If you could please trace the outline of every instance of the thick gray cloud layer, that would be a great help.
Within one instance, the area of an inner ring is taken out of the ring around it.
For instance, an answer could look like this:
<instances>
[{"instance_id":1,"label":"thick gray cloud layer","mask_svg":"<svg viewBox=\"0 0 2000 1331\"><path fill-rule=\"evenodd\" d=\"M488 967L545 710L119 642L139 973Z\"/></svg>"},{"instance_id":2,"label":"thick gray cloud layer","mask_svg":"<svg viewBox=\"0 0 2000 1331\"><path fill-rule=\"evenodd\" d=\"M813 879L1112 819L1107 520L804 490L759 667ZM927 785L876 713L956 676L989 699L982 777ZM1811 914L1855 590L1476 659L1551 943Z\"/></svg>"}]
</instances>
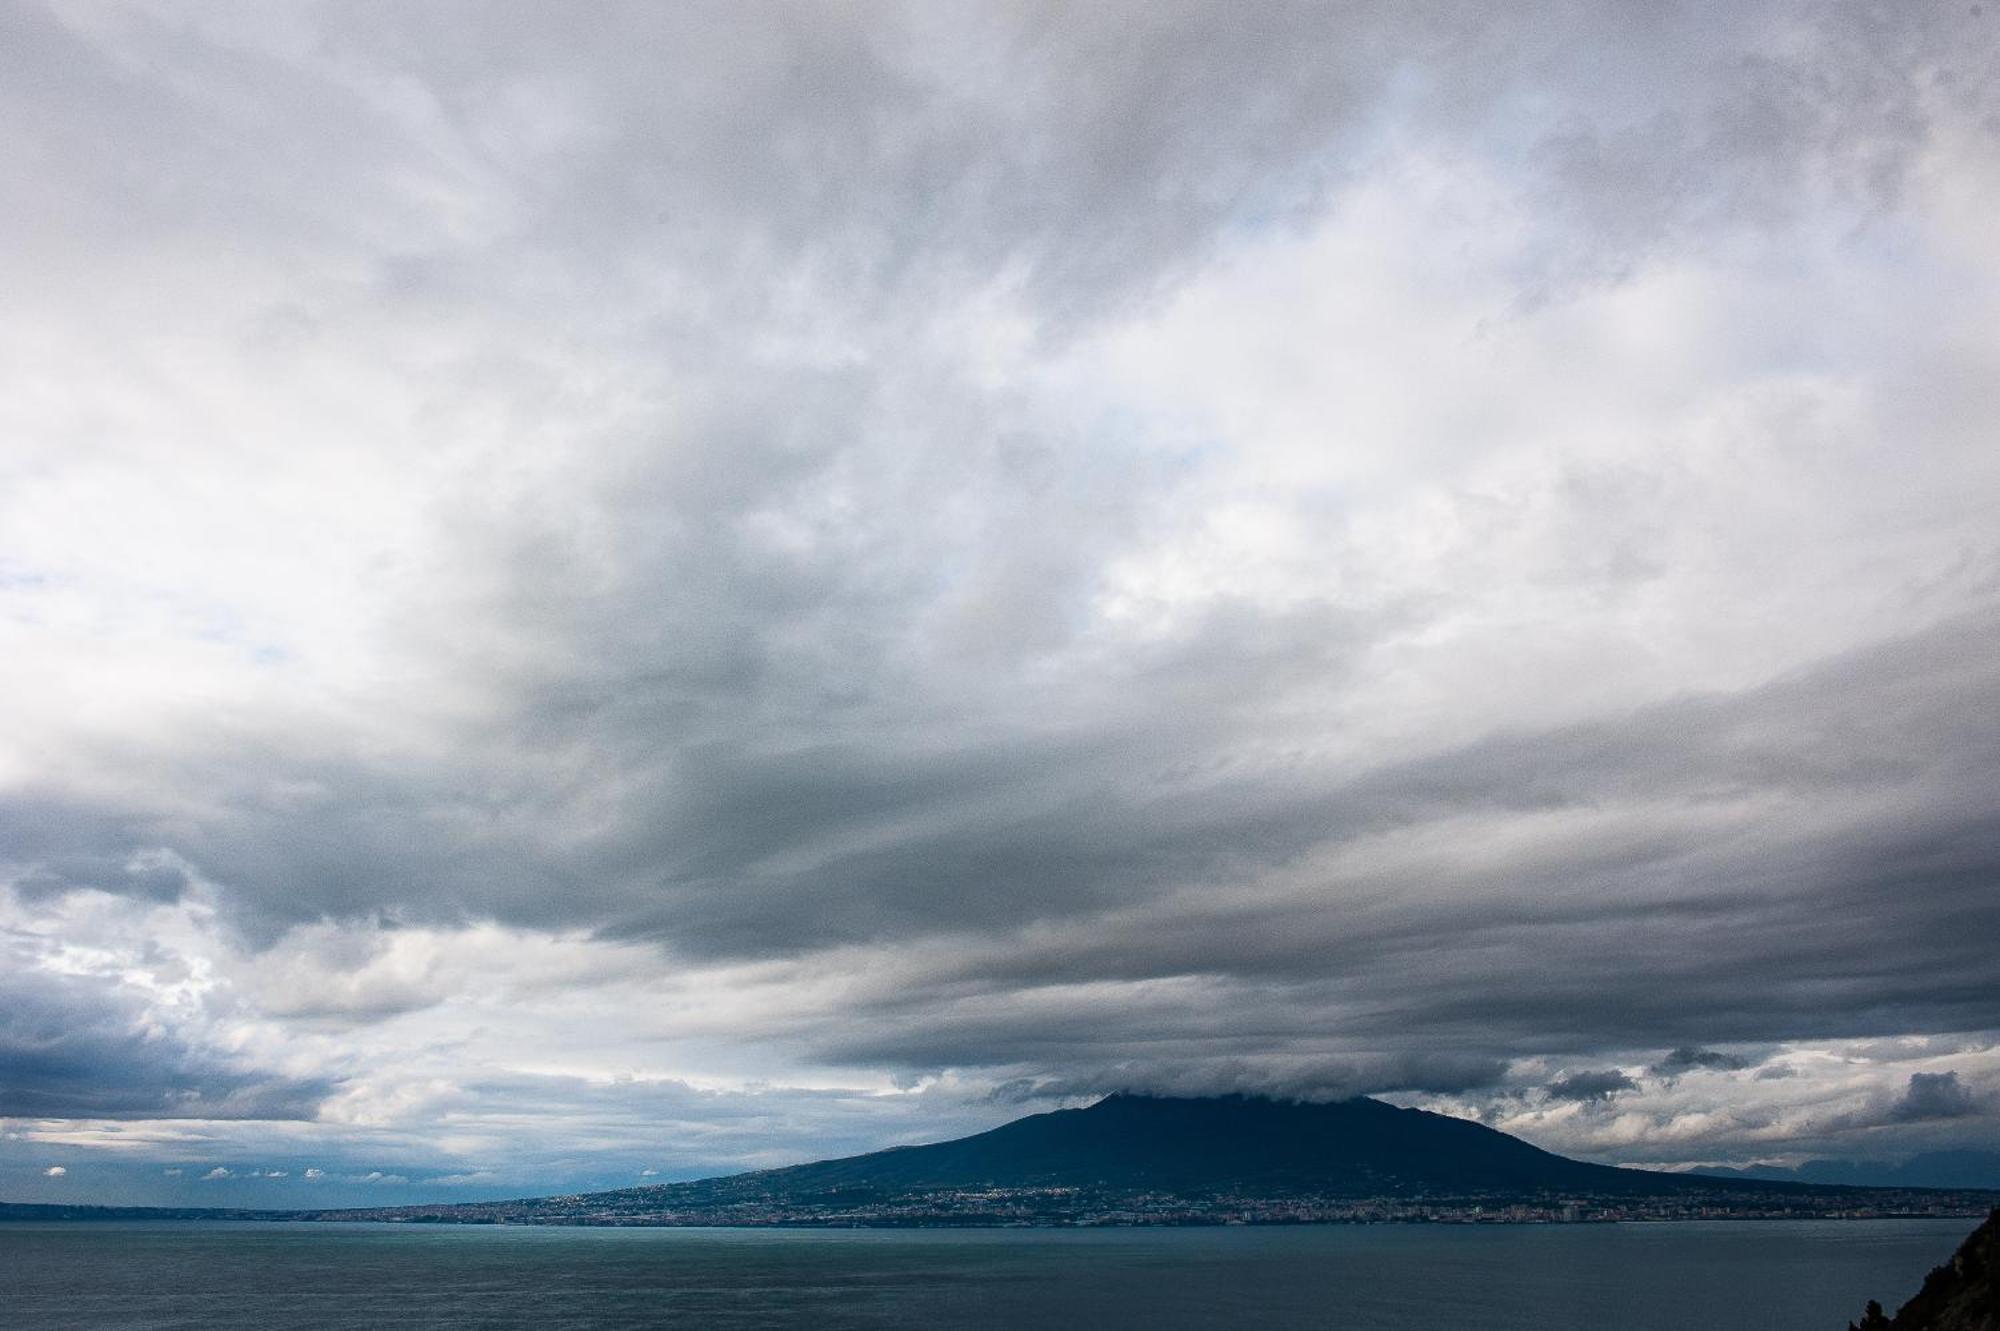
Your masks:
<instances>
[{"instance_id":1,"label":"thick gray cloud layer","mask_svg":"<svg viewBox=\"0 0 2000 1331\"><path fill-rule=\"evenodd\" d=\"M955 1087L938 1113L1125 1087L1431 1095L1611 1154L1701 1156L1689 1095L1835 1094L1799 1042L1958 1041L1896 1048L1840 1121L1986 1131L2000 936L2000 525L1989 203L2000 196L1995 21L1965 6L1585 5L600 6L584 21L540 5L141 5L9 4L0 75L6 121L1 320L0 641L0 851L21 963L3 1114L49 1120L312 1118L372 1132L478 1091L496 1105L525 1085L746 1085ZM1727 1123L1701 1107L1727 1150L1804 1133L1773 1107ZM1653 1139L1611 1125L1638 1102L1660 1105ZM494 1014L520 1001L512 1050L487 1041ZM370 1059L426 1069L391 1087Z\"/></svg>"},{"instance_id":2,"label":"thick gray cloud layer","mask_svg":"<svg viewBox=\"0 0 2000 1331\"><path fill-rule=\"evenodd\" d=\"M100 983L75 978L39 981L21 976L0 984L0 1116L29 1118L148 1119L308 1119L331 1088L327 1085L292 1081L233 1066L223 1052L191 1049L165 1033L149 1032L138 1003Z\"/></svg>"}]
</instances>

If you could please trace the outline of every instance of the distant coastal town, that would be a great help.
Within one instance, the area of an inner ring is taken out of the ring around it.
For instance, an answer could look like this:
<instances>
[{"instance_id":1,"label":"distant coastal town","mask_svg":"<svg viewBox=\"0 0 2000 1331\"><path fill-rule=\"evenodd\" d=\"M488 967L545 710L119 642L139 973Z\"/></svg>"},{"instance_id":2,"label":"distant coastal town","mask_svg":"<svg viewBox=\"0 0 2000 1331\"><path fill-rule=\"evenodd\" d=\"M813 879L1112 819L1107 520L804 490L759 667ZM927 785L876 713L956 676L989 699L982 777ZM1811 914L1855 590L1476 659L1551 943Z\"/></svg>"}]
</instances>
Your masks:
<instances>
[{"instance_id":1,"label":"distant coastal town","mask_svg":"<svg viewBox=\"0 0 2000 1331\"><path fill-rule=\"evenodd\" d=\"M1076 1227L1343 1224L1574 1224L1705 1220L1951 1218L1983 1216L2000 1202L2000 1196L1988 1191L1886 1190L1745 1191L1739 1187L1671 1196L1589 1195L1530 1197L1500 1195L1379 1197L1188 1195L1053 1187L939 1189L888 1196L863 1189L802 1199L782 1193L703 1197L706 1182L497 1202L315 1210L239 1210L90 1207L0 1206L0 1220L173 1218L433 1224L665 1227Z\"/></svg>"},{"instance_id":2,"label":"distant coastal town","mask_svg":"<svg viewBox=\"0 0 2000 1331\"><path fill-rule=\"evenodd\" d=\"M882 1199L746 1199L719 1205L647 1203L643 1198L607 1202L605 1194L554 1197L526 1202L330 1211L294 1216L318 1220L423 1223L642 1226L727 1226L896 1227L1001 1226L1056 1227L1327 1224L1519 1224L1657 1222L1721 1219L1848 1219L1980 1217L2000 1200L1987 1192L1871 1192L1854 1196L1700 1195L1652 1198L1589 1196L1534 1200L1503 1197L1368 1198L1220 1196L1197 1198L1158 1193L1108 1194L1073 1188L944 1190Z\"/></svg>"}]
</instances>

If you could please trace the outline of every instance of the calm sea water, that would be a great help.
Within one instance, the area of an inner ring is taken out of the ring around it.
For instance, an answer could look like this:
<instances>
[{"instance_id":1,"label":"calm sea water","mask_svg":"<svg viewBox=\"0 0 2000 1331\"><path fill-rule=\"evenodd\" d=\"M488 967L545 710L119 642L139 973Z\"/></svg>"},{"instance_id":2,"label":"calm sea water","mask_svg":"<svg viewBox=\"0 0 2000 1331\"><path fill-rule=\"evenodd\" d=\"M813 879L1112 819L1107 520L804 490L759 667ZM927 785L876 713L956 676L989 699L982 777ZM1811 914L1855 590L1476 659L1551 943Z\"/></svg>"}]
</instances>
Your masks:
<instances>
[{"instance_id":1,"label":"calm sea water","mask_svg":"<svg viewBox=\"0 0 2000 1331\"><path fill-rule=\"evenodd\" d=\"M0 1225L0 1326L42 1329L392 1328L887 1327L1294 1327L1567 1331L1684 1331L1689 1326L1757 1331L1840 1331L1870 1296L1899 1304L1975 1223L1923 1220L1451 1228L1416 1226L1080 1231L846 1231L614 1230L364 1225L124 1224Z\"/></svg>"}]
</instances>

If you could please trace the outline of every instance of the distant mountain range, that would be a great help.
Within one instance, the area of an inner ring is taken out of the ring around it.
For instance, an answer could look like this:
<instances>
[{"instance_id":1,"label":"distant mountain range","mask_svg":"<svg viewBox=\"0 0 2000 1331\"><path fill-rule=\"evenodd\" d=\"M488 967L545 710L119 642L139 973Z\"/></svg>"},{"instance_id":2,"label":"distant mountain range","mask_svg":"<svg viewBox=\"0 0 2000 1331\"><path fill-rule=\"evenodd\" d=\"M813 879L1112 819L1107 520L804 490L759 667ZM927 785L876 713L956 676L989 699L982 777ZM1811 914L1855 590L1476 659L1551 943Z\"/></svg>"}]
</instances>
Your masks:
<instances>
[{"instance_id":1,"label":"distant mountain range","mask_svg":"<svg viewBox=\"0 0 2000 1331\"><path fill-rule=\"evenodd\" d=\"M1192 1223L1357 1220L1568 1220L1743 1215L1980 1214L1997 1199L1991 1195L1874 1191L1789 1181L1708 1177L1617 1168L1571 1160L1477 1123L1364 1098L1332 1103L1297 1103L1255 1097L1171 1098L1119 1094L1087 1107L1036 1114L969 1138L706 1180L503 1202L319 1211L236 1212L239 1218L418 1221L440 1223L851 1225ZM0 1207L0 1218L48 1217L52 1208ZM65 1208L70 1218L93 1218L96 1208Z\"/></svg>"},{"instance_id":2,"label":"distant mountain range","mask_svg":"<svg viewBox=\"0 0 2000 1331\"><path fill-rule=\"evenodd\" d=\"M1870 1187L1986 1189L2000 1190L2000 1152L1975 1150L1925 1152L1899 1164L1864 1160L1814 1159L1792 1168L1765 1166L1702 1169L1694 1172L1710 1177Z\"/></svg>"}]
</instances>

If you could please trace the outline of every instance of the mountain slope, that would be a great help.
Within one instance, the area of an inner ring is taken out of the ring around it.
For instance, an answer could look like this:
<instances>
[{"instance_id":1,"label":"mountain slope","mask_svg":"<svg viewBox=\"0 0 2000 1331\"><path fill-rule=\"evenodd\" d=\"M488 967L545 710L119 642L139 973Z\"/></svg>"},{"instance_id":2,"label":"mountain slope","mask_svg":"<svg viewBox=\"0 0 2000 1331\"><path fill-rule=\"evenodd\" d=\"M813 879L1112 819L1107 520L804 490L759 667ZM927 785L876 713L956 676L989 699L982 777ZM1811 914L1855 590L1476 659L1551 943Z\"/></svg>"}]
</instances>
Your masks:
<instances>
[{"instance_id":1,"label":"mountain slope","mask_svg":"<svg viewBox=\"0 0 2000 1331\"><path fill-rule=\"evenodd\" d=\"M1633 1172L1572 1161L1476 1123L1363 1098L1334 1103L1294 1103L1243 1097L1189 1099L1115 1095L1084 1109L1062 1110L1031 1116L972 1137L765 1172L763 1180L802 1189L1080 1186L1186 1192L1236 1188L1259 1192L1307 1191L1370 1195L1421 1188L1463 1191L1629 1187ZM1673 1177L1649 1174L1650 1183Z\"/></svg>"}]
</instances>

